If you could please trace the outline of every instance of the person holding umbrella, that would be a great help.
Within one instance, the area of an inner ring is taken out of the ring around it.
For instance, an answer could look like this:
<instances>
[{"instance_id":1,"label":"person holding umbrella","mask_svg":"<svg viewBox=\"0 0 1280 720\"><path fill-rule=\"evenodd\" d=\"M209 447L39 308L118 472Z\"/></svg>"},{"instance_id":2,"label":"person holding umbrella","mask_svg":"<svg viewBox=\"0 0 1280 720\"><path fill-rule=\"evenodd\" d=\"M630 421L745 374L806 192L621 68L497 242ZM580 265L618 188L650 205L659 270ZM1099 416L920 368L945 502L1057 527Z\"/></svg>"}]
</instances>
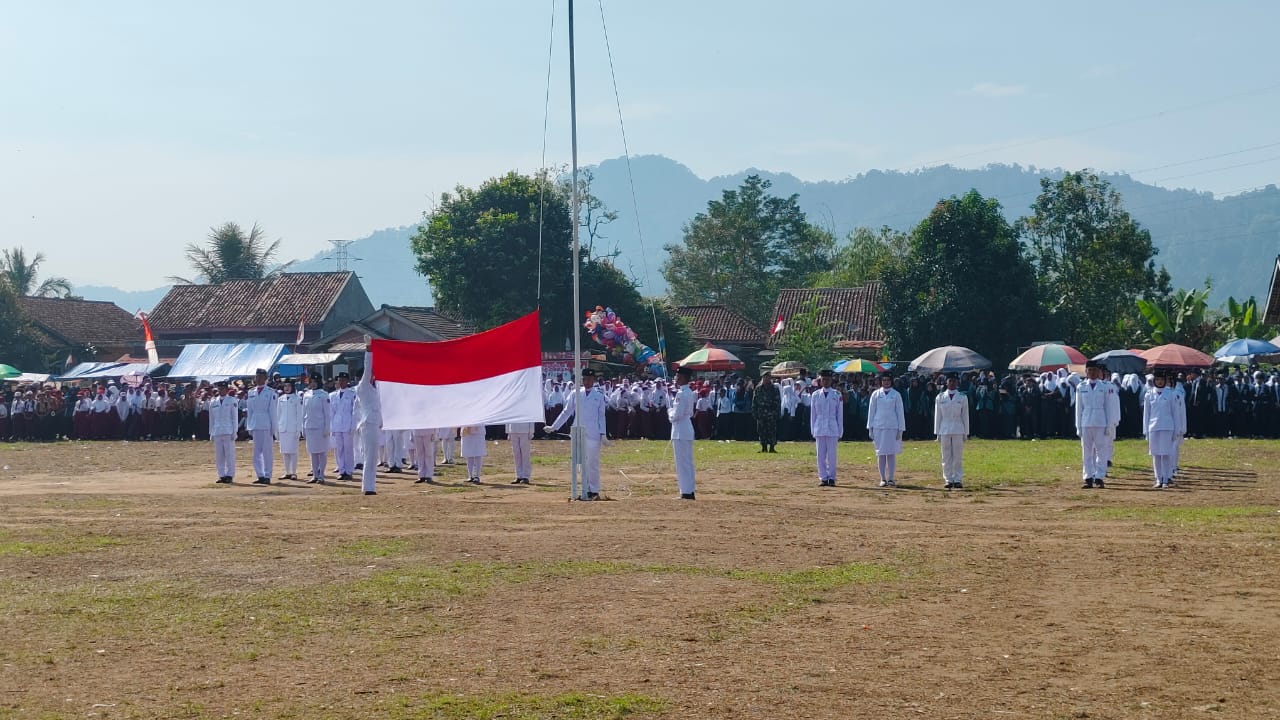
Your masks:
<instances>
[{"instance_id":1,"label":"person holding umbrella","mask_svg":"<svg viewBox=\"0 0 1280 720\"><path fill-rule=\"evenodd\" d=\"M893 386L893 377L889 371L880 375L880 388L871 394L868 408L867 427L876 452L880 478L879 487L895 487L896 456L902 452L902 437L906 427L902 396Z\"/></svg>"}]
</instances>

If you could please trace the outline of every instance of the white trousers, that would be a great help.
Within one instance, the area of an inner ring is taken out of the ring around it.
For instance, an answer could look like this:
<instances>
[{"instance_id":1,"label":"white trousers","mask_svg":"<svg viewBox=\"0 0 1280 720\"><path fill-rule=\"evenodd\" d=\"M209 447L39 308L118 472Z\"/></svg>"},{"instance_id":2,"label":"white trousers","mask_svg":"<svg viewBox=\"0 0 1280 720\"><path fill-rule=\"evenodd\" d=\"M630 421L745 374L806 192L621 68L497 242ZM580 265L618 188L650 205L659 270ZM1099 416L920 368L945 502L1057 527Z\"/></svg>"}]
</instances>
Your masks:
<instances>
[{"instance_id":1,"label":"white trousers","mask_svg":"<svg viewBox=\"0 0 1280 720\"><path fill-rule=\"evenodd\" d=\"M376 427L361 433L361 447L363 448L365 460L362 471L362 490L366 492L376 491L376 461L380 439L380 431Z\"/></svg>"},{"instance_id":2,"label":"white trousers","mask_svg":"<svg viewBox=\"0 0 1280 720\"><path fill-rule=\"evenodd\" d=\"M414 431L412 435L415 457L419 478L434 478L435 456L435 431Z\"/></svg>"},{"instance_id":3,"label":"white trousers","mask_svg":"<svg viewBox=\"0 0 1280 720\"><path fill-rule=\"evenodd\" d=\"M1101 455L1100 470L1102 474L1095 477L1104 477L1108 472L1107 464L1112 460L1114 453L1115 446L1114 431L1109 438L1104 428L1104 432L1098 442L1100 448L1099 453Z\"/></svg>"},{"instance_id":4,"label":"white trousers","mask_svg":"<svg viewBox=\"0 0 1280 720\"><path fill-rule=\"evenodd\" d=\"M585 490L590 493L600 493L600 457L601 443L599 438L585 438L583 444L583 455L581 462L582 483Z\"/></svg>"},{"instance_id":5,"label":"white trousers","mask_svg":"<svg viewBox=\"0 0 1280 720\"><path fill-rule=\"evenodd\" d=\"M693 455L693 440L672 440L676 477L679 491L682 495L695 493L695 471Z\"/></svg>"},{"instance_id":6,"label":"white trousers","mask_svg":"<svg viewBox=\"0 0 1280 720\"><path fill-rule=\"evenodd\" d=\"M335 459L335 469L338 474L351 474L354 469L354 438L352 432L332 432L333 448Z\"/></svg>"},{"instance_id":7,"label":"white trousers","mask_svg":"<svg viewBox=\"0 0 1280 720\"><path fill-rule=\"evenodd\" d=\"M274 456L274 440L270 429L256 430L251 431L253 442L253 461L256 477L263 477L268 478L272 475Z\"/></svg>"},{"instance_id":8,"label":"white trousers","mask_svg":"<svg viewBox=\"0 0 1280 720\"><path fill-rule=\"evenodd\" d=\"M483 456L470 456L465 458L468 476L470 478L480 478L483 464Z\"/></svg>"},{"instance_id":9,"label":"white trousers","mask_svg":"<svg viewBox=\"0 0 1280 720\"><path fill-rule=\"evenodd\" d=\"M283 471L285 475L296 475L298 462L297 446L295 445L293 453L281 453L283 466Z\"/></svg>"},{"instance_id":10,"label":"white trousers","mask_svg":"<svg viewBox=\"0 0 1280 720\"><path fill-rule=\"evenodd\" d=\"M1107 428L1099 426L1078 428L1082 449L1082 474L1084 479L1096 479L1103 478L1106 473L1105 433Z\"/></svg>"},{"instance_id":11,"label":"white trousers","mask_svg":"<svg viewBox=\"0 0 1280 720\"><path fill-rule=\"evenodd\" d=\"M835 481L837 472L837 450L838 436L820 436L815 438L817 459L817 467L820 480L826 480Z\"/></svg>"},{"instance_id":12,"label":"white trousers","mask_svg":"<svg viewBox=\"0 0 1280 720\"><path fill-rule=\"evenodd\" d=\"M1153 468L1156 481L1163 485L1168 483L1172 479L1173 473L1175 467L1173 455L1153 455Z\"/></svg>"},{"instance_id":13,"label":"white trousers","mask_svg":"<svg viewBox=\"0 0 1280 720\"><path fill-rule=\"evenodd\" d=\"M449 464L454 463L456 455L456 437L451 434L441 441L443 459L444 463Z\"/></svg>"},{"instance_id":14,"label":"white trousers","mask_svg":"<svg viewBox=\"0 0 1280 720\"><path fill-rule=\"evenodd\" d=\"M944 484L962 484L963 470L963 450L966 436L958 434L942 434L938 436L941 451Z\"/></svg>"},{"instance_id":15,"label":"white trousers","mask_svg":"<svg viewBox=\"0 0 1280 720\"><path fill-rule=\"evenodd\" d=\"M235 477L235 459L234 455L235 445L235 435L216 435L211 437L214 446L216 467L219 478L226 477Z\"/></svg>"},{"instance_id":16,"label":"white trousers","mask_svg":"<svg viewBox=\"0 0 1280 720\"><path fill-rule=\"evenodd\" d=\"M522 433L514 432L508 434L512 449L515 467L515 478L530 479L532 470L531 449L531 433Z\"/></svg>"}]
</instances>

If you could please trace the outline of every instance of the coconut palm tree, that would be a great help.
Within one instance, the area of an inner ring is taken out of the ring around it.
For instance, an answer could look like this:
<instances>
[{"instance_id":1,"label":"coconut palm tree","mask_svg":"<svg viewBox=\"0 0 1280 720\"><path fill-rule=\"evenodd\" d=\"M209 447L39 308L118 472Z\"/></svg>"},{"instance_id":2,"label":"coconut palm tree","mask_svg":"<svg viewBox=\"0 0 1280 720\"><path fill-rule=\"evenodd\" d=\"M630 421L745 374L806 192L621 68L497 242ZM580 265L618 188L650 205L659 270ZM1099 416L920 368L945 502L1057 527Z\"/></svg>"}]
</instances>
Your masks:
<instances>
[{"instance_id":1,"label":"coconut palm tree","mask_svg":"<svg viewBox=\"0 0 1280 720\"><path fill-rule=\"evenodd\" d=\"M37 284L39 266L47 259L42 253L37 253L29 259L22 247L3 250L0 256L0 281L8 285L16 295L23 296L50 297L68 297L72 290L72 285L67 279L60 277L50 277Z\"/></svg>"},{"instance_id":2,"label":"coconut palm tree","mask_svg":"<svg viewBox=\"0 0 1280 720\"><path fill-rule=\"evenodd\" d=\"M186 258L202 280L212 284L239 279L261 279L284 271L291 263L271 267L281 241L277 240L267 245L264 232L256 222L247 235L237 223L227 222L220 226L211 228L206 245L191 243L186 246ZM181 284L196 284L196 281L178 277L169 277L171 281Z\"/></svg>"}]
</instances>

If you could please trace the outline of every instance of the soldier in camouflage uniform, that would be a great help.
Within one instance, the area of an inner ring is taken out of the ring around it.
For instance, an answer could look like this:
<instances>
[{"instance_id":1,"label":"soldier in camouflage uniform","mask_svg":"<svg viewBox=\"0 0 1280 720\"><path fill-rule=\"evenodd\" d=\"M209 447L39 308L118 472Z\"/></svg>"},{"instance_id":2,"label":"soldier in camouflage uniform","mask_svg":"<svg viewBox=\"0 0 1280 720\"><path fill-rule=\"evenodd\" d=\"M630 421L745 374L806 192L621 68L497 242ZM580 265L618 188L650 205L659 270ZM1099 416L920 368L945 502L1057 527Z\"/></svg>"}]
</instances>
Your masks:
<instances>
[{"instance_id":1,"label":"soldier in camouflage uniform","mask_svg":"<svg viewBox=\"0 0 1280 720\"><path fill-rule=\"evenodd\" d=\"M762 379L754 394L752 404L752 413L756 423L758 436L761 447L760 452L776 453L777 433L777 424L781 411L781 397L778 387L772 383L771 378L766 374Z\"/></svg>"}]
</instances>

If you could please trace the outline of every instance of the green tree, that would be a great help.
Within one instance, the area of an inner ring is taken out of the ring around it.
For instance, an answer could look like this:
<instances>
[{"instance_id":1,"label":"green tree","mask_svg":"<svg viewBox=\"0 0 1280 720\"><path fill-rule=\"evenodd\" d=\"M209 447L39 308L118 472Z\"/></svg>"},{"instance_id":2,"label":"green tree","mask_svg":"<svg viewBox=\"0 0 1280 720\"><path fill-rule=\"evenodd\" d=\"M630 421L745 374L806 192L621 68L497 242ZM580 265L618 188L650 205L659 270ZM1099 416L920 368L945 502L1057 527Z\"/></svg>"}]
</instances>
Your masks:
<instances>
[{"instance_id":1,"label":"green tree","mask_svg":"<svg viewBox=\"0 0 1280 720\"><path fill-rule=\"evenodd\" d=\"M835 287L842 288L859 287L880 280L884 269L894 260L907 254L908 234L883 226L878 231L867 227L858 227L848 235L845 243L836 249L830 270L814 275L810 281L810 287Z\"/></svg>"},{"instance_id":2,"label":"green tree","mask_svg":"<svg viewBox=\"0 0 1280 720\"><path fill-rule=\"evenodd\" d=\"M264 231L256 222L247 235L237 223L227 222L222 225L211 229L205 245L190 243L185 248L186 258L197 274L197 280L202 279L209 284L217 284L230 280L259 280L284 271L291 263L273 266L274 259L278 252L280 240L267 244ZM182 284L196 284L196 281L178 277L170 277L170 281Z\"/></svg>"},{"instance_id":3,"label":"green tree","mask_svg":"<svg viewBox=\"0 0 1280 720\"><path fill-rule=\"evenodd\" d=\"M1251 296L1248 300L1242 303L1237 301L1233 297L1229 297L1221 324L1221 331L1229 339L1243 338L1268 339L1274 337L1276 330L1263 322L1263 315L1259 308L1255 297Z\"/></svg>"},{"instance_id":4,"label":"green tree","mask_svg":"<svg viewBox=\"0 0 1280 720\"><path fill-rule=\"evenodd\" d=\"M721 199L709 202L706 212L700 213L684 226L683 242L665 245L669 257L663 263L662 272L669 285L671 299L678 305L725 304L738 310L757 323L766 324L780 287L807 287L811 277L830 268L834 239L831 234L810 224L799 207L796 194L784 199L767 193L771 183L753 174L737 190L725 190Z\"/></svg>"},{"instance_id":5,"label":"green tree","mask_svg":"<svg viewBox=\"0 0 1280 720\"><path fill-rule=\"evenodd\" d=\"M37 339L36 333L18 303L18 295L7 282L0 282L0 363L6 364L28 371L38 371L44 369L47 365L45 349Z\"/></svg>"},{"instance_id":6,"label":"green tree","mask_svg":"<svg viewBox=\"0 0 1280 720\"><path fill-rule=\"evenodd\" d=\"M833 321L821 322L821 315L827 309L825 305L821 304L818 296L814 295L804 302L801 307L787 322L776 347L778 362L789 361L800 361L806 367L815 372L830 365L839 356L834 349L830 329L837 324Z\"/></svg>"},{"instance_id":7,"label":"green tree","mask_svg":"<svg viewBox=\"0 0 1280 720\"><path fill-rule=\"evenodd\" d=\"M1146 333L1138 339L1153 345L1176 343L1211 352L1222 335L1209 314L1208 300L1212 288L1206 281L1205 287L1199 290L1179 289L1166 298L1155 300L1140 299L1135 302L1146 324Z\"/></svg>"},{"instance_id":8,"label":"green tree","mask_svg":"<svg viewBox=\"0 0 1280 720\"><path fill-rule=\"evenodd\" d=\"M47 259L42 253L37 253L29 259L22 247L4 250L0 256L0 280L12 290L14 295L21 296L50 297L66 297L71 295L72 286L67 279L60 277L51 277L37 283L39 266Z\"/></svg>"},{"instance_id":9,"label":"green tree","mask_svg":"<svg viewBox=\"0 0 1280 720\"><path fill-rule=\"evenodd\" d=\"M962 197L943 200L911 232L906 255L889 263L882 274L883 290L879 295L881 324L896 357L909 358L940 345L961 345L975 350L997 363L1012 358L1018 346L1036 337L1042 323L1032 268L1023 255L1014 229L1004 218L999 203L972 190Z\"/></svg>"},{"instance_id":10,"label":"green tree","mask_svg":"<svg viewBox=\"0 0 1280 720\"><path fill-rule=\"evenodd\" d=\"M1046 178L1041 180L1042 192L1032 206L1033 214L1018 221L1040 284L1040 295L1052 322L1051 335L1067 339L1087 352L1119 347L1126 339L1117 334L1123 317L1130 315L1137 299L1160 300L1170 293L1168 273L1153 260L1157 253L1150 236L1123 207L1120 195L1104 180L1089 172L1074 172L1055 182Z\"/></svg>"}]
</instances>

